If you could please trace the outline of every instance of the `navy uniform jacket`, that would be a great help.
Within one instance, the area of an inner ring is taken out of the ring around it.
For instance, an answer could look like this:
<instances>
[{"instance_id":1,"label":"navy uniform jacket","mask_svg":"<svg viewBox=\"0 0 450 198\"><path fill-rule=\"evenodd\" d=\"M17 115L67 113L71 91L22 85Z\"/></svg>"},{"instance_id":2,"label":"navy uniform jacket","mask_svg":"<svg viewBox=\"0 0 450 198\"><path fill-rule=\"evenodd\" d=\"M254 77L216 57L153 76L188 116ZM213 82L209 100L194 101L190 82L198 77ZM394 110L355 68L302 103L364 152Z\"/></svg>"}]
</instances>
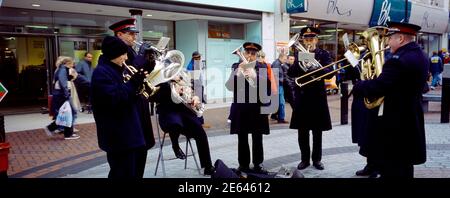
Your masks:
<instances>
[{"instance_id":1,"label":"navy uniform jacket","mask_svg":"<svg viewBox=\"0 0 450 198\"><path fill-rule=\"evenodd\" d=\"M153 134L152 131L144 130L139 115L139 109L137 102L140 98L136 95L137 89L130 81L124 84L122 74L123 68L118 66L101 56L99 59L99 63L93 73L92 80L91 93L93 113L96 123L99 147L106 152L113 152L126 150L141 147L151 148L154 144Z\"/></svg>"},{"instance_id":2,"label":"navy uniform jacket","mask_svg":"<svg viewBox=\"0 0 450 198\"><path fill-rule=\"evenodd\" d=\"M189 109L184 104L180 103L176 103L172 101L171 97L171 92L170 83L166 82L159 85L160 89L152 98L157 102L157 112L159 115L159 121L162 130L166 132L181 133L187 135L191 135L197 133L194 130L198 129L198 127L191 126L193 125L201 127L201 123L199 118Z\"/></svg>"},{"instance_id":3,"label":"navy uniform jacket","mask_svg":"<svg viewBox=\"0 0 450 198\"><path fill-rule=\"evenodd\" d=\"M295 103L292 115L290 127L291 129L314 130L324 131L331 130L331 120L328 107L326 91L324 80L324 77L321 80L313 82L300 88L299 86L295 85ZM295 62L288 70L288 76L295 78L307 74L299 67L298 57L298 53L294 52ZM315 59L319 61L324 66L330 64L332 60L329 53L323 49L316 48L315 52ZM326 69L314 74L317 77L330 70ZM304 82L309 81L312 77L306 77L301 81ZM331 78L332 74L326 77Z\"/></svg>"},{"instance_id":4,"label":"navy uniform jacket","mask_svg":"<svg viewBox=\"0 0 450 198\"><path fill-rule=\"evenodd\" d=\"M146 99L143 95L139 95L140 99L136 101L137 105L138 105L138 109L140 116L141 122L143 129L143 130L147 132L143 134L146 135L146 139L149 140L148 145L150 149L155 143L154 137L153 134L153 130L151 121L151 117L149 103L148 99ZM143 69L149 73L153 70L155 62L149 63L148 61L146 65L135 64L137 57L136 59L137 54L135 50L130 46L128 48L127 54L128 58L126 62L126 64L130 66L134 66L137 70Z\"/></svg>"},{"instance_id":5,"label":"navy uniform jacket","mask_svg":"<svg viewBox=\"0 0 450 198\"><path fill-rule=\"evenodd\" d=\"M267 77L267 69L266 65L261 63L257 62L255 67L257 74L257 80L256 78L257 87L255 88L249 85L249 84L242 75L238 77L236 76L237 70L239 63L232 64L232 71L226 84L227 90L233 91L234 99L232 104L231 119L230 134L250 133L254 133L269 134L270 132L268 118L268 114L261 114L261 107L265 106L269 102L267 98L262 98L259 96L267 95L267 97L270 93L270 81ZM267 82L266 89L267 89L267 93L258 94L258 90L261 82ZM252 99L256 102L252 102L249 98L249 92L255 93L258 98ZM238 78L245 83L245 87L238 87ZM245 96L245 101L239 102L237 96ZM264 68L266 72L260 71L260 68Z\"/></svg>"},{"instance_id":6,"label":"navy uniform jacket","mask_svg":"<svg viewBox=\"0 0 450 198\"><path fill-rule=\"evenodd\" d=\"M421 104L423 86L426 80L429 63L428 59L424 54L418 44L412 42L399 48L388 61L384 64L382 72L379 77L373 80L362 81L354 86L354 95L366 97L379 97L384 96L384 106L383 115L379 118L380 122L380 129L376 133L377 148L378 152L376 157L387 162L392 161L399 161L411 164L420 164L426 161L425 135L423 110Z\"/></svg>"}]
</instances>

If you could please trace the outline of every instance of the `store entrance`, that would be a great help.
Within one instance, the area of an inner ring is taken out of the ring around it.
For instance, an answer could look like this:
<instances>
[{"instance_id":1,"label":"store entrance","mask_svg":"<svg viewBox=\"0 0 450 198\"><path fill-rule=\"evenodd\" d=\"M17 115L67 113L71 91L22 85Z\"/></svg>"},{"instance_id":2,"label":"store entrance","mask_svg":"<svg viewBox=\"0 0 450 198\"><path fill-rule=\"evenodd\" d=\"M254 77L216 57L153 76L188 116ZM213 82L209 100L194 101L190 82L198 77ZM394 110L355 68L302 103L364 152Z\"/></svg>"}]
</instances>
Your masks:
<instances>
[{"instance_id":1,"label":"store entrance","mask_svg":"<svg viewBox=\"0 0 450 198\"><path fill-rule=\"evenodd\" d=\"M7 35L0 35L0 81L9 91L5 98L0 103L0 111L4 114L17 114L38 112L47 107L48 85L47 79L49 66L53 60L50 52L53 38L42 36Z\"/></svg>"}]
</instances>

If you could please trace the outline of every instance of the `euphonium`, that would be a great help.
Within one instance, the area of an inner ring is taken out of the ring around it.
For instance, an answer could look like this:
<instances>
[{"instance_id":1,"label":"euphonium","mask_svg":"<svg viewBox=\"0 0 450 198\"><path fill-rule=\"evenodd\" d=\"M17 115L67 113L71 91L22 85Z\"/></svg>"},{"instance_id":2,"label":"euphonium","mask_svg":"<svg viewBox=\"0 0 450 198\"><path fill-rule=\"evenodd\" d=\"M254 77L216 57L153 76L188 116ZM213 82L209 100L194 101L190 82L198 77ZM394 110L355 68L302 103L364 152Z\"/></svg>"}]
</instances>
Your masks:
<instances>
[{"instance_id":1,"label":"euphonium","mask_svg":"<svg viewBox=\"0 0 450 198\"><path fill-rule=\"evenodd\" d=\"M172 101L176 103L181 103L183 104L194 113L197 117L201 117L202 116L205 109L205 107L201 100L199 104L194 104L194 97L198 97L199 96L195 96L194 91L192 88L191 81L190 77L188 75L185 71L181 71L178 75L178 79L170 84L171 89Z\"/></svg>"},{"instance_id":2,"label":"euphonium","mask_svg":"<svg viewBox=\"0 0 450 198\"><path fill-rule=\"evenodd\" d=\"M377 78L382 72L382 67L384 63L384 50L389 48L385 48L385 35L379 33L379 30L373 28L369 28L362 33L363 38L364 37L367 47L370 52L371 59L369 58L365 60L361 60L361 80L369 80ZM372 109L379 106L383 103L384 97L378 98L364 98L365 105L368 109Z\"/></svg>"},{"instance_id":3,"label":"euphonium","mask_svg":"<svg viewBox=\"0 0 450 198\"><path fill-rule=\"evenodd\" d=\"M151 96L156 93L156 91L160 89L156 86L162 83L167 82L171 80L177 76L182 69L185 60L184 56L182 52L177 50L169 50L163 58L158 58L161 60L157 60L154 69L148 74L146 76L143 82L143 86L139 93L143 95L147 98ZM128 71L128 75L124 75L124 81L128 81L131 77L131 75L135 74L138 70L132 66L129 66L123 63ZM150 93L147 92L151 89Z\"/></svg>"}]
</instances>

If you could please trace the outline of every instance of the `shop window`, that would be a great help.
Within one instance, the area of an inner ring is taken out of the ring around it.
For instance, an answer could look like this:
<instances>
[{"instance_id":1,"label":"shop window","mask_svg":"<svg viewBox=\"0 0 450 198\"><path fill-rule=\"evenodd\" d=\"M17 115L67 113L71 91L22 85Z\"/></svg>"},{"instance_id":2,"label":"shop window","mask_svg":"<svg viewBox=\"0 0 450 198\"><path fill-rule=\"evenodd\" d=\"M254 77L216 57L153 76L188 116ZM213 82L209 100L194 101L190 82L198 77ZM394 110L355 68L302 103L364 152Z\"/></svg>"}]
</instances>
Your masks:
<instances>
[{"instance_id":1,"label":"shop window","mask_svg":"<svg viewBox=\"0 0 450 198\"><path fill-rule=\"evenodd\" d=\"M245 38L244 34L245 30L244 24L228 24L224 23L210 22L208 25L208 38L232 39L243 39Z\"/></svg>"}]
</instances>

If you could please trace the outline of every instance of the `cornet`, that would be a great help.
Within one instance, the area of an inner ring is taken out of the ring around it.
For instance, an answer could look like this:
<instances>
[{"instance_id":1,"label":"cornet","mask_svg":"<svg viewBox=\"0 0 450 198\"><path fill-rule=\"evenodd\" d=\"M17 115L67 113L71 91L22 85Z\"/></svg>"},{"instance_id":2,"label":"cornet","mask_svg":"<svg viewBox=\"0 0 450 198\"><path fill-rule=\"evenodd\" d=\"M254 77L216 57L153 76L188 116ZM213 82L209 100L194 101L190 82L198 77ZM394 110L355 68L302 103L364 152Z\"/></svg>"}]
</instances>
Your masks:
<instances>
[{"instance_id":1,"label":"cornet","mask_svg":"<svg viewBox=\"0 0 450 198\"><path fill-rule=\"evenodd\" d=\"M251 62L248 61L244 56L241 51L242 46L237 47L232 53L238 55L243 62L243 70L252 69L250 70L255 70L256 62L256 60ZM247 75L244 74L242 70L241 69L241 73L245 78L251 87L256 87L256 83L254 82L252 78Z\"/></svg>"}]
</instances>

